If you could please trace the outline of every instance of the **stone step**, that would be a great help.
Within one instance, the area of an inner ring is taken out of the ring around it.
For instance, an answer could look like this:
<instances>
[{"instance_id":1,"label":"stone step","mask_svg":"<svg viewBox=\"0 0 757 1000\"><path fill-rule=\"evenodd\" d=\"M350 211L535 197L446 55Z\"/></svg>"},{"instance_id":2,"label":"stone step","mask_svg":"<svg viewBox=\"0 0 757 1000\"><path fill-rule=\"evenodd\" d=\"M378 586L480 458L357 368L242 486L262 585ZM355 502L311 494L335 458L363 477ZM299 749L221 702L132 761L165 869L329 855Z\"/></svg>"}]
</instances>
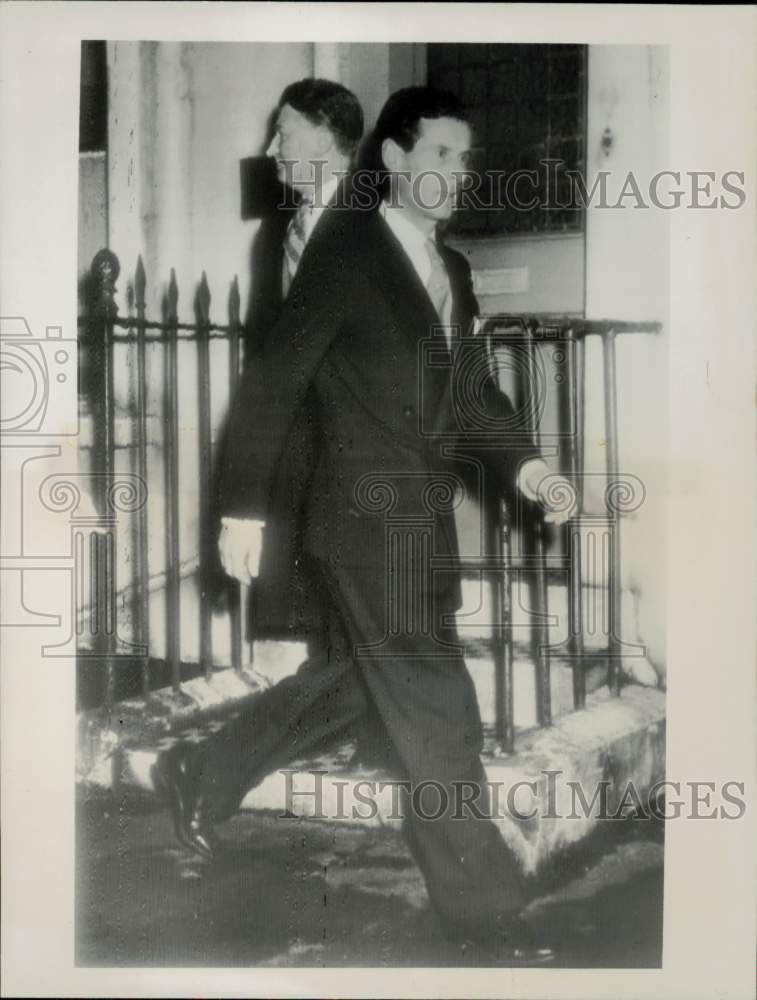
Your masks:
<instances>
[{"instance_id":1,"label":"stone step","mask_svg":"<svg viewBox=\"0 0 757 1000\"><path fill-rule=\"evenodd\" d=\"M623 688L620 697L612 697L605 686L589 694L585 710L560 715L551 727L518 731L514 755L504 755L496 743L491 726L486 727L486 743L482 757L490 790L493 818L526 873L533 873L559 850L588 836L603 820L596 795L604 782L608 793L607 810L613 813L632 785L631 805L643 800L649 789L664 777L665 747L665 695L660 691L631 684ZM401 822L403 798L398 785L387 781L381 772L361 766L355 759L355 745L346 743L330 754L301 761L287 769L273 773L246 795L241 808L337 822L395 826ZM224 719L207 719L178 733L168 733L146 744L121 746L110 756L111 779L152 791L151 769L159 753L181 741L200 742L230 718L229 712Z\"/></svg>"}]
</instances>

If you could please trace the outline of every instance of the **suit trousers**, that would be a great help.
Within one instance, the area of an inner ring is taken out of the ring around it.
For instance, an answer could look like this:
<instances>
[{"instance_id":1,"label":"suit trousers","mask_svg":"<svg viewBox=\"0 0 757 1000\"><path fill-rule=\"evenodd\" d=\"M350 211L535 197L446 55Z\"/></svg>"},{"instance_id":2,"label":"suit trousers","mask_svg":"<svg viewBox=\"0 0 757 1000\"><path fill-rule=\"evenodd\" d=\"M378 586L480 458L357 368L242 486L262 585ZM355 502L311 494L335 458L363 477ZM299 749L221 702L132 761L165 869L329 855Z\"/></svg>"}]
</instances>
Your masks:
<instances>
[{"instance_id":1,"label":"suit trousers","mask_svg":"<svg viewBox=\"0 0 757 1000\"><path fill-rule=\"evenodd\" d=\"M447 926L483 925L508 918L522 908L524 884L518 866L487 812L488 799L481 760L482 730L475 688L456 641L456 629L443 621L453 617L442 596L430 617L435 626L424 631L388 618L384 584L370 568L318 564L319 585L325 598L327 628L323 647L303 663L298 672L258 695L249 707L199 748L194 765L197 789L215 822L232 816L247 791L271 773L328 746L348 733L367 733L381 746L387 775L405 782L409 789L404 808L403 833L423 875L432 903ZM461 806L461 797L479 807Z\"/></svg>"}]
</instances>

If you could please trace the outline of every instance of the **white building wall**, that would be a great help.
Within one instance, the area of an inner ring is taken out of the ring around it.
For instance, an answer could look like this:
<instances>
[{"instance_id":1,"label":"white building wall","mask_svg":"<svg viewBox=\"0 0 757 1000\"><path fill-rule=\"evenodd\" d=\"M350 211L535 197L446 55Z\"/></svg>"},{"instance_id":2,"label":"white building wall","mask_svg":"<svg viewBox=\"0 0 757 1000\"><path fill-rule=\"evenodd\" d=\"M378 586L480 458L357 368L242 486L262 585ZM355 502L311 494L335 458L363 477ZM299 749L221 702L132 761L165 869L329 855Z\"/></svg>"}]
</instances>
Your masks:
<instances>
[{"instance_id":1,"label":"white building wall","mask_svg":"<svg viewBox=\"0 0 757 1000\"><path fill-rule=\"evenodd\" d=\"M109 108L107 174L108 198L108 244L122 263L116 298L120 315L128 315L138 255L142 256L147 277L147 318L159 320L172 268L176 271L179 321L194 322L194 296L203 271L211 293L211 320L225 324L231 280L238 276L243 316L250 283L249 254L259 223L241 218L240 160L264 152L269 118L285 85L313 73L314 47L309 43L280 45L243 43L108 42ZM196 353L192 344L180 344L178 393L181 485L179 520L181 561L188 571L193 565L198 534L199 472ZM162 573L166 563L164 459L164 351L157 344L147 349L149 524L151 577ZM126 412L134 402L136 355L118 347L115 354L117 425L117 471L135 471L135 453L130 444L131 422ZM228 353L222 343L211 344L211 404L215 432L228 406ZM182 655L197 658L197 590L192 580L182 587ZM129 583L133 570L131 526L123 524L117 580L120 588ZM164 640L163 595L157 590L151 607L151 630L157 655Z\"/></svg>"},{"instance_id":2,"label":"white building wall","mask_svg":"<svg viewBox=\"0 0 757 1000\"><path fill-rule=\"evenodd\" d=\"M617 342L618 427L620 472L635 475L645 484L646 496L639 510L622 520L624 605L633 611L626 618L622 638L643 643L652 662L660 672L665 668L667 467L670 460L668 449L668 355L669 213L654 207L635 209L636 198L626 198L619 209L593 204L587 211L586 240L586 313L587 317L663 321L662 333L655 336L622 335ZM587 189L591 190L599 171L610 171L608 204L614 204L629 172L635 176L646 201L653 174L669 168L668 52L660 46L590 46L589 50L588 81ZM594 392L587 401L586 471L603 471L605 450L602 392ZM595 342L587 344L587 377L591 386L601 387L600 346ZM608 153L603 147L602 135L609 128L612 140ZM598 503L597 489L589 489L590 502Z\"/></svg>"},{"instance_id":3,"label":"white building wall","mask_svg":"<svg viewBox=\"0 0 757 1000\"><path fill-rule=\"evenodd\" d=\"M268 119L284 86L313 72L313 44L157 43L113 42L108 45L109 97L109 243L122 260L119 305L125 305L124 294L137 254L143 254L148 275L149 307L158 307L171 266L176 268L180 291L180 319L192 321L191 287L205 269L214 303L224 316L230 278L238 273L243 302L250 282L246 265L257 222L241 220L239 160L264 151Z\"/></svg>"}]
</instances>

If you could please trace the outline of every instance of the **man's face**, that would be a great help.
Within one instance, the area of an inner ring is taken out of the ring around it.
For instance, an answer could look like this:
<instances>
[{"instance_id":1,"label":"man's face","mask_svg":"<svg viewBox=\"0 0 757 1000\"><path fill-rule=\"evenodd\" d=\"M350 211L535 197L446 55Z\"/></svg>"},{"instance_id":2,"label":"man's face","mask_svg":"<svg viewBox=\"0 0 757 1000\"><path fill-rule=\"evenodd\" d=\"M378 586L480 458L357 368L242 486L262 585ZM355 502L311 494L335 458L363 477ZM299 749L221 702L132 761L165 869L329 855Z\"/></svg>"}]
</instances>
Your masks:
<instances>
[{"instance_id":1,"label":"man's face","mask_svg":"<svg viewBox=\"0 0 757 1000\"><path fill-rule=\"evenodd\" d=\"M273 138L265 153L276 161L279 180L311 198L320 185L324 161L332 139L328 130L323 126L313 124L302 114L286 103L278 112Z\"/></svg>"},{"instance_id":2,"label":"man's face","mask_svg":"<svg viewBox=\"0 0 757 1000\"><path fill-rule=\"evenodd\" d=\"M455 208L457 190L461 183L461 175L468 169L470 157L471 131L469 125L456 119L443 117L438 119L421 119L419 125L419 136L413 148L408 152L395 147L396 166L387 164L392 170L399 169L397 183L401 204L434 221L441 221L449 218Z\"/></svg>"}]
</instances>

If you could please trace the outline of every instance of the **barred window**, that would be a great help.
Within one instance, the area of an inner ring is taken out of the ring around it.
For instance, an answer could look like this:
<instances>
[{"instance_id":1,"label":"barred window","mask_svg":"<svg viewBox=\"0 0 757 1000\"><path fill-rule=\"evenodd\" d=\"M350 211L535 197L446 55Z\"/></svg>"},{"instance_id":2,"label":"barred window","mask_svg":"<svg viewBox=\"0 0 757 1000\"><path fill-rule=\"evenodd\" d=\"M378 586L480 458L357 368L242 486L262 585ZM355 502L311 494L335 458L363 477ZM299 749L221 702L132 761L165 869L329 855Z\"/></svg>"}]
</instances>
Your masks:
<instances>
[{"instance_id":1,"label":"barred window","mask_svg":"<svg viewBox=\"0 0 757 1000\"><path fill-rule=\"evenodd\" d=\"M519 170L536 171L533 182L529 179L518 188L519 201L538 203L527 209L510 203L514 199L502 198L494 209L471 208L457 212L453 226L461 234L478 235L512 233L579 232L584 228L583 210L574 202L571 182L565 171L579 171L583 176L585 163L585 135L586 45L509 44L457 44L437 43L427 45L428 84L452 91L462 99L474 125L476 152L473 164L478 171L499 171L510 175ZM549 166L546 161L559 161Z\"/></svg>"}]
</instances>

